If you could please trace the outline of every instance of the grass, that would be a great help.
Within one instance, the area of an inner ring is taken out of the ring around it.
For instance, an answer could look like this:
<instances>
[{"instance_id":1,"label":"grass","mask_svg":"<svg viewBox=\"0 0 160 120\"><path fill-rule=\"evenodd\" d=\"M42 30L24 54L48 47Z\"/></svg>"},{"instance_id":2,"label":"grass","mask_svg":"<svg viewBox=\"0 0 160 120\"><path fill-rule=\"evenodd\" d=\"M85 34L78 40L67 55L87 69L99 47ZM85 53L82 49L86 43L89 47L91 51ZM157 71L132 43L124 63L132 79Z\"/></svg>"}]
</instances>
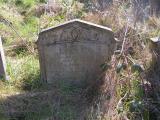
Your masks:
<instances>
[{"instance_id":1,"label":"grass","mask_svg":"<svg viewBox=\"0 0 160 120\"><path fill-rule=\"evenodd\" d=\"M26 56L20 55L14 58L10 57L7 57L7 72L10 78L9 84L19 87L30 87L27 89L32 89L37 86L38 86L39 82L38 84L40 77L39 66L39 62L37 57L30 55Z\"/></svg>"},{"instance_id":2,"label":"grass","mask_svg":"<svg viewBox=\"0 0 160 120\"><path fill-rule=\"evenodd\" d=\"M2 82L1 84L3 84L1 88L0 87L0 91L2 94L4 90L6 92L9 93L15 91L15 92L23 90L30 90L38 88L41 84L40 83L39 63L37 58L35 56L31 56L31 55L29 56L24 56L22 57L18 56L14 58L11 57L7 57L7 72L9 79L9 81Z\"/></svg>"}]
</instances>

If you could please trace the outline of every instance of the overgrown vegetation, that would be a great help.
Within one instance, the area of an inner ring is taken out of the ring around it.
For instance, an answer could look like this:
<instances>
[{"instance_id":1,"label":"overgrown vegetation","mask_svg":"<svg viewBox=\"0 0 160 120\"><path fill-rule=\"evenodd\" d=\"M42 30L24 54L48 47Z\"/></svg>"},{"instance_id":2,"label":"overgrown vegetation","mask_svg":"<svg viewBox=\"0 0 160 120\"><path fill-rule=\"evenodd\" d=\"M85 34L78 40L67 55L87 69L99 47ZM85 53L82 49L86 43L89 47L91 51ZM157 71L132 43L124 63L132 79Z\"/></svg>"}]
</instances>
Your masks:
<instances>
[{"instance_id":1,"label":"overgrown vegetation","mask_svg":"<svg viewBox=\"0 0 160 120\"><path fill-rule=\"evenodd\" d=\"M155 96L150 97L149 91L153 90L148 86L155 86L145 77L149 75L148 71L152 67L150 63L152 58L149 49L149 38L157 36L160 36L160 18L153 16L149 16L146 18L139 20L133 10L133 5L130 1L126 2L122 1L115 2L102 9L100 7L96 7L97 4L90 1L84 1L72 0L68 1L62 0L57 4L55 6L45 7L46 0L0 0L0 30L3 41L6 54L7 64L7 71L10 81L0 81L0 97L1 106L0 111L0 119L6 120L6 113L10 117L14 114L13 119L40 120L50 119L57 120L73 120L78 119L101 120L113 120L115 119L120 120L124 119L137 120L147 120L158 119L159 109L158 97L160 94L158 90L153 92L157 92ZM78 18L106 26L112 28L115 33L115 37L120 41L110 63L104 66L110 66L109 69L105 70L106 67L102 66L106 74L103 75L102 84L98 84L88 87L84 94L81 89L66 85L67 84L62 83L54 89L55 93L52 93L54 88L47 87L41 84L38 58L36 45L35 42L41 29L56 25L63 22L74 18ZM80 99L89 99L90 103L83 103ZM154 77L152 73L152 78L159 81L160 77ZM155 72L153 68L151 73ZM82 97L78 95L82 93ZM75 104L79 104L78 105L74 107ZM13 100L12 103L9 99ZM19 107L20 104L23 108Z\"/></svg>"}]
</instances>

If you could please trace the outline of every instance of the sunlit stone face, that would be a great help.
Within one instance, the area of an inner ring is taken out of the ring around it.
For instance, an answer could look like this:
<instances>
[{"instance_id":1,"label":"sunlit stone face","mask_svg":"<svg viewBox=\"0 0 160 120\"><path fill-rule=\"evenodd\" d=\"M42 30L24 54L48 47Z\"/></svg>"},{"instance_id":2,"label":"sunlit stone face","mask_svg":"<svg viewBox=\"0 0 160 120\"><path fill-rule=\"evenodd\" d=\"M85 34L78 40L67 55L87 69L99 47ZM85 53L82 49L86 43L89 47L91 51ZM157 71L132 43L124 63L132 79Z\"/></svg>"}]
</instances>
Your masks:
<instances>
[{"instance_id":1,"label":"sunlit stone face","mask_svg":"<svg viewBox=\"0 0 160 120\"><path fill-rule=\"evenodd\" d=\"M113 32L108 28L79 20L75 20L68 22L59 26L46 30L42 31L39 36L38 45L39 54L40 58L41 72L41 76L42 80L47 81L47 83L56 83L61 81L74 83L79 84L87 84L93 81L97 80L98 76L100 75L102 71L100 67L100 65L109 60L114 51L115 43Z\"/></svg>"}]
</instances>

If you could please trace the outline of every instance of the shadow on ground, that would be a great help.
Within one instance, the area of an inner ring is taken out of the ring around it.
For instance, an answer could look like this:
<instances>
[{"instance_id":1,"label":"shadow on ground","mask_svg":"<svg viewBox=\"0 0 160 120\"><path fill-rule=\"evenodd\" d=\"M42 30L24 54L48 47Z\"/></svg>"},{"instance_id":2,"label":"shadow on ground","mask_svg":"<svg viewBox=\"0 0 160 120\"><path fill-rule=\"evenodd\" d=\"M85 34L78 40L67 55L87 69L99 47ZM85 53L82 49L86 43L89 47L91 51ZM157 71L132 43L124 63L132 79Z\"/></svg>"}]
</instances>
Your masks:
<instances>
[{"instance_id":1,"label":"shadow on ground","mask_svg":"<svg viewBox=\"0 0 160 120\"><path fill-rule=\"evenodd\" d=\"M32 92L27 92L10 96L3 94L0 95L1 99L0 104L0 120L85 120L85 115L88 107L84 98L83 99L81 92L83 91L79 88L75 88L72 86L46 86L44 87L42 92L41 90Z\"/></svg>"}]
</instances>

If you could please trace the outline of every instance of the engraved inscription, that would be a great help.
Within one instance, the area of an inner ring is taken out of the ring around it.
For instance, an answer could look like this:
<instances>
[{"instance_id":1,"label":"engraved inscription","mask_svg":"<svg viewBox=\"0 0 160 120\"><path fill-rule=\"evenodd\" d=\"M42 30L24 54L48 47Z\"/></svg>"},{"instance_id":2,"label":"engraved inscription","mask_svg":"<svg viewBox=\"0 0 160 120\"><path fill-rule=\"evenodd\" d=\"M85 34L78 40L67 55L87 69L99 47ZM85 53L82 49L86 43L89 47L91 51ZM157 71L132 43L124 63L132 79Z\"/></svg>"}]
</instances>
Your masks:
<instances>
[{"instance_id":1,"label":"engraved inscription","mask_svg":"<svg viewBox=\"0 0 160 120\"><path fill-rule=\"evenodd\" d=\"M52 38L53 40L53 42L47 44L47 46L58 44L72 43L77 42L92 42L98 44L103 44L107 41L100 41L98 40L102 38L101 37L102 33L100 31L94 30L89 30L84 27L76 26L72 26L74 27L68 27L63 30L62 31L60 35L59 40L56 34L53 34Z\"/></svg>"}]
</instances>

